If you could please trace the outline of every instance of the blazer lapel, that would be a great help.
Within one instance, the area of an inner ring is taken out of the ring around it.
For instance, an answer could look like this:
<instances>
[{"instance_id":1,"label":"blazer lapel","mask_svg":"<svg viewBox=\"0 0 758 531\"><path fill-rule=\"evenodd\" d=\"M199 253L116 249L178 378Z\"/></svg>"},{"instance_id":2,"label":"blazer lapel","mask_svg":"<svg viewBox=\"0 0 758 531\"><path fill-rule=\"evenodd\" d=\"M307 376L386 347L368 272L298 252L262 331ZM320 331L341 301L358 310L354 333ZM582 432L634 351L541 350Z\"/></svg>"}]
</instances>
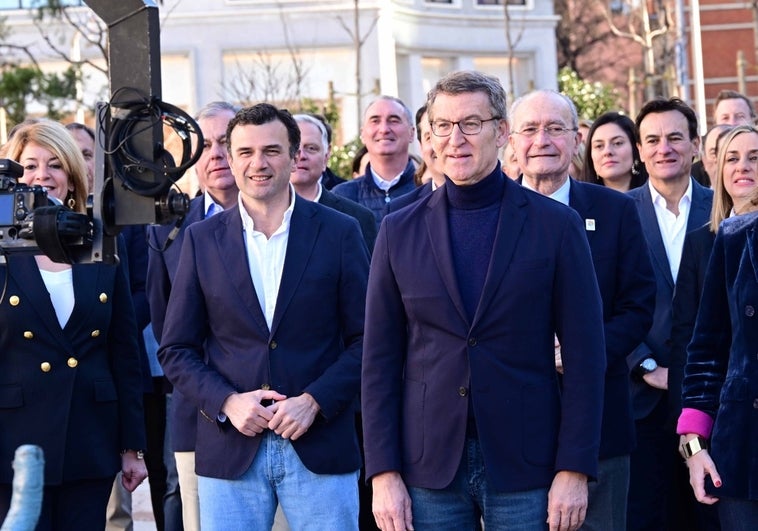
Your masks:
<instances>
[{"instance_id":1,"label":"blazer lapel","mask_svg":"<svg viewBox=\"0 0 758 531\"><path fill-rule=\"evenodd\" d=\"M752 265L755 278L756 282L758 282L758 231L755 224L749 229L747 233L747 250L749 254Z\"/></svg>"},{"instance_id":2,"label":"blazer lapel","mask_svg":"<svg viewBox=\"0 0 758 531\"><path fill-rule=\"evenodd\" d=\"M444 285L452 302L463 322L469 325L469 320L466 313L457 283L450 246L450 238L447 213L447 189L443 187L437 194L433 194L428 203L424 218L427 226L427 231L430 241L431 251L436 263Z\"/></svg>"},{"instance_id":3,"label":"blazer lapel","mask_svg":"<svg viewBox=\"0 0 758 531\"><path fill-rule=\"evenodd\" d=\"M320 225L320 220L316 215L317 211L312 204L296 196L294 209L291 217L288 241L282 274L272 324L271 334L274 334L286 310L294 295L309 261L315 245Z\"/></svg>"},{"instance_id":4,"label":"blazer lapel","mask_svg":"<svg viewBox=\"0 0 758 531\"><path fill-rule=\"evenodd\" d=\"M665 278L671 289L675 288L670 266L661 234L648 185L646 184L641 187L641 194L635 198L640 204L639 212L641 224L648 243L653 264L658 268L660 274Z\"/></svg>"},{"instance_id":5,"label":"blazer lapel","mask_svg":"<svg viewBox=\"0 0 758 531\"><path fill-rule=\"evenodd\" d=\"M242 300L243 304L250 312L253 318L265 337L269 337L269 330L253 284L249 269L239 208L236 206L215 216L224 216L215 231L215 240L212 244L218 254L218 260L226 270L227 277L232 283L236 292ZM198 252L204 252L201 248Z\"/></svg>"},{"instance_id":6,"label":"blazer lapel","mask_svg":"<svg viewBox=\"0 0 758 531\"><path fill-rule=\"evenodd\" d=\"M493 299L513 257L526 217L525 207L528 203L523 189L508 178L505 178L505 188L501 204L498 224L489 267L485 280L480 300L473 321L473 326L480 320L493 300Z\"/></svg>"},{"instance_id":7,"label":"blazer lapel","mask_svg":"<svg viewBox=\"0 0 758 531\"><path fill-rule=\"evenodd\" d=\"M585 227L585 232L591 248L595 233L595 221L593 214L595 207L592 201L588 198L584 188L584 184L571 179L569 198L569 206L577 212L584 223Z\"/></svg>"},{"instance_id":8,"label":"blazer lapel","mask_svg":"<svg viewBox=\"0 0 758 531\"><path fill-rule=\"evenodd\" d=\"M75 304L71 315L63 330L69 333L79 324L86 321L88 316L92 311L98 309L94 303L97 299L97 295L98 287L102 281L101 277L105 272L101 267L76 264L72 266L72 274L74 290Z\"/></svg>"},{"instance_id":9,"label":"blazer lapel","mask_svg":"<svg viewBox=\"0 0 758 531\"><path fill-rule=\"evenodd\" d=\"M686 232L688 233L699 228L708 222L711 209L711 202L707 201L707 192L705 188L692 179L693 192Z\"/></svg>"},{"instance_id":10,"label":"blazer lapel","mask_svg":"<svg viewBox=\"0 0 758 531\"><path fill-rule=\"evenodd\" d=\"M39 322L44 326L56 340L65 345L70 345L60 326L48 292L33 256L18 256L8 258L7 272L16 282L15 290L20 294L21 303L29 305L39 316ZM9 290L6 294L6 298L16 294Z\"/></svg>"}]
</instances>

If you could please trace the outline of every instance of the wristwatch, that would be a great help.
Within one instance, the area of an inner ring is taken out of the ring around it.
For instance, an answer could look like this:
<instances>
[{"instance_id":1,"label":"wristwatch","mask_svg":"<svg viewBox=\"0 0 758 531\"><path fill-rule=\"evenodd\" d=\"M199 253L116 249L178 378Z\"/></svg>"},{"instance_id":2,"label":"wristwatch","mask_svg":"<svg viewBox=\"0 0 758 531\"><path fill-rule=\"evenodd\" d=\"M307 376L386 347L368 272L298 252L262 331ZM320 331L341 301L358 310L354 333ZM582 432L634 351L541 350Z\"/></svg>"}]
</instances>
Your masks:
<instances>
[{"instance_id":1,"label":"wristwatch","mask_svg":"<svg viewBox=\"0 0 758 531\"><path fill-rule=\"evenodd\" d=\"M708 443L706 439L700 436L698 436L681 445L679 449L680 453L685 460L688 459L699 452L708 448Z\"/></svg>"},{"instance_id":2,"label":"wristwatch","mask_svg":"<svg viewBox=\"0 0 758 531\"><path fill-rule=\"evenodd\" d=\"M122 456L128 452L130 451L134 451L138 460L143 460L144 458L144 451L140 450L137 450L123 449L120 453Z\"/></svg>"},{"instance_id":3,"label":"wristwatch","mask_svg":"<svg viewBox=\"0 0 758 531\"><path fill-rule=\"evenodd\" d=\"M639 364L637 368L640 375L644 375L650 373L654 371L658 368L658 365L654 358L648 357Z\"/></svg>"}]
</instances>

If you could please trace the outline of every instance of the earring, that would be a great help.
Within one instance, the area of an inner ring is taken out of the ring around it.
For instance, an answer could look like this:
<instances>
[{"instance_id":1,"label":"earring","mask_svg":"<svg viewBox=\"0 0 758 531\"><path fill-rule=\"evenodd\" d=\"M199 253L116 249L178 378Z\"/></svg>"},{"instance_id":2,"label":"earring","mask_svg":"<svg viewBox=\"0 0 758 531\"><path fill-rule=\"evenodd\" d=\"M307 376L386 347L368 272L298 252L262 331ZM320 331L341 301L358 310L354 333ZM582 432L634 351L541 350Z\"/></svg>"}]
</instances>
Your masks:
<instances>
[{"instance_id":1,"label":"earring","mask_svg":"<svg viewBox=\"0 0 758 531\"><path fill-rule=\"evenodd\" d=\"M633 175L637 175L639 174L639 170L638 167L639 161L634 161L633 164L631 171L631 172Z\"/></svg>"},{"instance_id":2,"label":"earring","mask_svg":"<svg viewBox=\"0 0 758 531\"><path fill-rule=\"evenodd\" d=\"M73 211L76 205L76 201L74 197L72 196L70 196L67 201L67 206Z\"/></svg>"}]
</instances>

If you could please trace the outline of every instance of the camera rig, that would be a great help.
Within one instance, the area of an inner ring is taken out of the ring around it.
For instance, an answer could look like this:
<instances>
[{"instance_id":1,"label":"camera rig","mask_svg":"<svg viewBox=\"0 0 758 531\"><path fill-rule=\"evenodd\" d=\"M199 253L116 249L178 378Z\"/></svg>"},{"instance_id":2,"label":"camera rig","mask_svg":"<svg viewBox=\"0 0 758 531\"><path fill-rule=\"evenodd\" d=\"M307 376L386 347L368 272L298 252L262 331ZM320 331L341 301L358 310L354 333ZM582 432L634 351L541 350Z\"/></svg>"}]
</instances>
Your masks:
<instances>
[{"instance_id":1,"label":"camera rig","mask_svg":"<svg viewBox=\"0 0 758 531\"><path fill-rule=\"evenodd\" d=\"M77 213L48 199L44 188L19 185L18 180L23 174L23 168L12 160L0 160L0 261L15 253L45 254L55 261L69 263L118 262L116 238L124 225L181 222L188 209L189 198L174 186L183 173L196 162L202 152L203 138L196 122L180 109L161 101L160 38L158 7L152 0L84 0L108 27L108 40L110 101L96 105L96 122L94 190L86 214ZM172 128L181 140L183 148L182 158L178 164L164 146L164 127Z\"/></svg>"}]
</instances>

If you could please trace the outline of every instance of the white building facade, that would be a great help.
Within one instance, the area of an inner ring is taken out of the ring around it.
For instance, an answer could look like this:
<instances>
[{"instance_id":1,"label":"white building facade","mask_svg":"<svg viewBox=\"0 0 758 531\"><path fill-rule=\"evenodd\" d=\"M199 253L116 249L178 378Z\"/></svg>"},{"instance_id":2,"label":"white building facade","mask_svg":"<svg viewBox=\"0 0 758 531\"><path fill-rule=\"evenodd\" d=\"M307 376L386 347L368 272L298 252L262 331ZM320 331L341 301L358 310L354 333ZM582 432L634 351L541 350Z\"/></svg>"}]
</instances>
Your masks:
<instances>
[{"instance_id":1,"label":"white building facade","mask_svg":"<svg viewBox=\"0 0 758 531\"><path fill-rule=\"evenodd\" d=\"M333 99L341 118L338 139L347 141L357 136L361 112L376 93L398 96L414 111L425 101L425 95L437 79L448 72L461 69L476 69L499 77L511 97L535 88L556 88L556 52L554 28L557 21L551 0L508 0L508 23L500 0L206 0L164 0L160 6L163 99L193 112L212 100L288 102L308 98L318 103ZM0 12L12 32L12 40L31 45L43 68L64 68L68 65L51 54L26 10L11 8L28 4L28 0L0 0ZM85 107L92 109L96 100L107 97L105 76L89 67L86 71L82 95ZM99 59L98 52L67 29L62 29L58 43L83 57ZM76 8L86 15L88 8Z\"/></svg>"}]
</instances>

